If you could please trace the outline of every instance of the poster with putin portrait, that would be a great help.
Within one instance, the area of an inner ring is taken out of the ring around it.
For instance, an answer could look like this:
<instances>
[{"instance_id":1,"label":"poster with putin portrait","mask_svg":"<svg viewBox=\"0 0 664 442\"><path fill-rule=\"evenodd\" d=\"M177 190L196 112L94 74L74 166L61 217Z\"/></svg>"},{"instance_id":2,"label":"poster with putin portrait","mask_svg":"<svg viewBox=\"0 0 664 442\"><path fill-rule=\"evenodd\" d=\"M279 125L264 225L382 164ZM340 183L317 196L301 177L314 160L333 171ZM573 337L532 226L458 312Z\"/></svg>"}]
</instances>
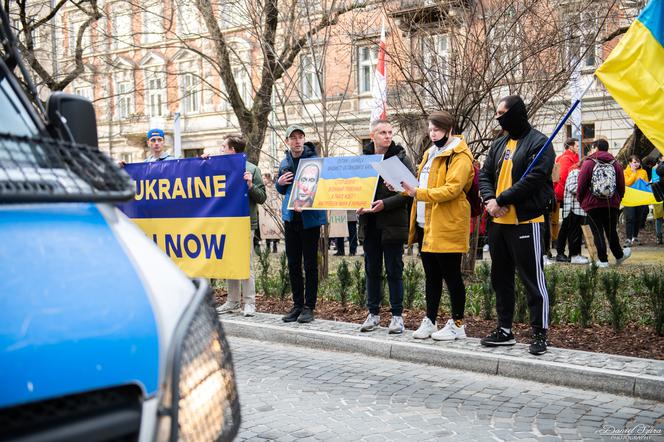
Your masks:
<instances>
[{"instance_id":1,"label":"poster with putin portrait","mask_svg":"<svg viewBox=\"0 0 664 442\"><path fill-rule=\"evenodd\" d=\"M381 162L384 155L362 155L356 156L316 158L301 159L296 172L287 208L294 210L334 210L338 209L347 210L371 207L379 177L372 164Z\"/></svg>"}]
</instances>

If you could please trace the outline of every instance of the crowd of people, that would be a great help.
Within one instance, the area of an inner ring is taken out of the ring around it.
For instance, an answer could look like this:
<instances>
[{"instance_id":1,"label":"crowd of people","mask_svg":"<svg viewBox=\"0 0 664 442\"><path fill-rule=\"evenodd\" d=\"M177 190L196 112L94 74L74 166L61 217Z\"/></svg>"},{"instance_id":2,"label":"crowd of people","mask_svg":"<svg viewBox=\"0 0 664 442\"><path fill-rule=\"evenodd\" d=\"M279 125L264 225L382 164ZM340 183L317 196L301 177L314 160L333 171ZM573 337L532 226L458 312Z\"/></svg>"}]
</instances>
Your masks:
<instances>
[{"instance_id":1,"label":"crowd of people","mask_svg":"<svg viewBox=\"0 0 664 442\"><path fill-rule=\"evenodd\" d=\"M417 243L425 275L426 314L412 338L448 341L465 338L464 312L466 293L461 270L462 257L469 249L471 211L469 191L478 187L484 207L491 265L491 282L496 294L497 327L480 341L483 346L503 346L516 344L512 328L515 305L515 276L518 272L525 288L532 332L529 352L537 356L546 352L549 317L549 301L543 267L553 261L588 265L592 260L582 255L583 225L589 225L594 247L597 267L608 267L608 249L618 265L631 256L631 248L639 244L639 232L646 214L644 206L620 208L626 188L639 181L657 183L664 175L664 155L646 172L637 156L631 156L626 169L610 154L608 141L595 139L586 155L576 139L566 140L563 153L556 159L553 148L542 149L548 138L529 124L525 105L520 96L507 96L498 103L495 117L504 133L491 144L480 170L463 136L454 134L454 117L445 110L428 115L428 133L432 146L426 149L416 169L403 148L393 140L393 128L388 120L373 121L370 128L371 142L362 150L365 155L380 154L397 158L417 177L417 188L402 181L402 192L379 177L372 205L349 214L350 255L355 254L358 238L363 247L368 316L359 328L363 333L379 329L383 266L387 277L391 318L387 333L403 334L403 249ZM247 161L245 178L249 191L252 231L257 230L257 206L267 201L266 190L281 193L284 240L293 300L292 309L281 318L285 322L313 322L318 292L318 253L321 227L327 224L326 211L309 209L319 172L317 163L309 163L312 169L295 177L301 158L318 158L315 146L307 141L304 127L293 125L285 133L287 149L276 176L262 175L257 166ZM217 309L221 313L238 312L244 299L243 315L252 316L255 312L255 288L252 268L247 281L229 281L229 298ZM171 160L163 151L163 131L153 130L147 133L151 155L146 161ZM452 316L438 329L443 282L448 286ZM243 153L246 144L240 136L227 136L223 143L221 154ZM655 206L657 244L662 244L663 210L661 204ZM621 209L625 216L626 240L623 248L617 229ZM344 238L337 238L337 254L343 255ZM557 252L555 259L550 253L552 242Z\"/></svg>"}]
</instances>

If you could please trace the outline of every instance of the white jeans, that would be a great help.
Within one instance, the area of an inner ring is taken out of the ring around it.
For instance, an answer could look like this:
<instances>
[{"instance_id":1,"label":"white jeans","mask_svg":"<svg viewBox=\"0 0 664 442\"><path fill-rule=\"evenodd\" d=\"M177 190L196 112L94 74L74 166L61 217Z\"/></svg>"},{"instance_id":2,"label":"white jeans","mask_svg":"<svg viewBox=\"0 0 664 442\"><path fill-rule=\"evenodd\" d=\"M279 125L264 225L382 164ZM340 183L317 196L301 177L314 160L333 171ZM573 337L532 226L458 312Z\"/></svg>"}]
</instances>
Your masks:
<instances>
[{"instance_id":1,"label":"white jeans","mask_svg":"<svg viewBox=\"0 0 664 442\"><path fill-rule=\"evenodd\" d=\"M228 287L228 301L239 303L241 298L241 288L244 298L244 304L255 304L255 289L254 266L254 255L255 255L253 242L254 238L254 231L251 229L250 238L250 275L248 279L239 280L235 279L227 279Z\"/></svg>"}]
</instances>

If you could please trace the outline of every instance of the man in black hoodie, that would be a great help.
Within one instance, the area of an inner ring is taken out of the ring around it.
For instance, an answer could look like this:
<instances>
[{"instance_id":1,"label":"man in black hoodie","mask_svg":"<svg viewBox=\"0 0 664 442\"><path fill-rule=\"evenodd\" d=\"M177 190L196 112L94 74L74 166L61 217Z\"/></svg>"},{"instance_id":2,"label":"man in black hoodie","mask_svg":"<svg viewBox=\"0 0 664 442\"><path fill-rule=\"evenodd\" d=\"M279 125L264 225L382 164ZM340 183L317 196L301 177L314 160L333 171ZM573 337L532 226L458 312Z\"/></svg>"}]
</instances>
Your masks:
<instances>
[{"instance_id":1,"label":"man in black hoodie","mask_svg":"<svg viewBox=\"0 0 664 442\"><path fill-rule=\"evenodd\" d=\"M382 268L384 259L389 290L392 318L389 328L389 333L398 334L404 331L402 314L403 308L403 247L408 238L409 217L407 206L409 198L388 189L382 178L379 179L371 209L359 209L359 237L363 240L367 293L367 300L369 315L361 327L361 331L374 331L379 325L382 282ZM370 134L372 141L363 150L364 155L383 154L385 159L396 155L412 172L413 167L403 147L392 142L393 129L388 120L379 120L372 123Z\"/></svg>"},{"instance_id":2,"label":"man in black hoodie","mask_svg":"<svg viewBox=\"0 0 664 442\"><path fill-rule=\"evenodd\" d=\"M506 134L494 141L484 163L479 179L480 191L488 212L494 219L489 231L489 248L492 260L491 279L496 295L496 307L498 315L498 326L493 332L481 340L482 345L489 346L515 345L516 341L511 330L515 305L515 271L517 269L525 287L534 339L529 348L530 353L538 355L547 352L546 335L548 324L549 301L543 270L542 242L540 233L547 202L553 197L553 187L551 177L555 156L552 148L546 149L529 173L524 176L526 170L547 140L543 134L532 128L528 122L525 104L520 96L507 96L499 102L496 113L496 119Z\"/></svg>"}]
</instances>

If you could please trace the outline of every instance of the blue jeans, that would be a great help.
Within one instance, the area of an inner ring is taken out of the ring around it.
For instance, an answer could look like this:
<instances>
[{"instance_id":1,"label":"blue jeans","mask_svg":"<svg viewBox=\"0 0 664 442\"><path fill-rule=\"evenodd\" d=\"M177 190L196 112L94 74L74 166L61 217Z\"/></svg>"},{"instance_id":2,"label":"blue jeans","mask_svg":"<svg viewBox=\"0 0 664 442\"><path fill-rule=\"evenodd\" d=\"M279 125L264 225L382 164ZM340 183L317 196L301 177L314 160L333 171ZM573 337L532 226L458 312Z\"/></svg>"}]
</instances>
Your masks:
<instances>
[{"instance_id":1,"label":"blue jeans","mask_svg":"<svg viewBox=\"0 0 664 442\"><path fill-rule=\"evenodd\" d=\"M384 260L387 277L392 316L401 316L403 311L403 262L402 258L403 252L403 242L381 243L382 231L378 229L372 228L367 230L363 245L366 277L367 301L369 312L375 315L379 314L382 297L382 269Z\"/></svg>"}]
</instances>

